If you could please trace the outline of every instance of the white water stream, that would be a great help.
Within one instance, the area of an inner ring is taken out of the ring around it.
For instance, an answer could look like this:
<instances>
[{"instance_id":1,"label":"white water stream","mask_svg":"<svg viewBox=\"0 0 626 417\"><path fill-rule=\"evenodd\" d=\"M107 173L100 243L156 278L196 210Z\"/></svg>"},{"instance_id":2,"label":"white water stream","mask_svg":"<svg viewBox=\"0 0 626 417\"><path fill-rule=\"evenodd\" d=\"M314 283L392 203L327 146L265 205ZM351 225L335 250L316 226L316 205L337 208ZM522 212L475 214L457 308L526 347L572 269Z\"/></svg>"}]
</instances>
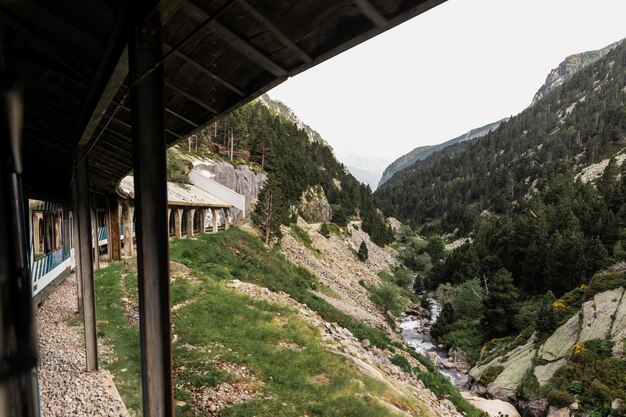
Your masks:
<instances>
[{"instance_id":1,"label":"white water stream","mask_svg":"<svg viewBox=\"0 0 626 417\"><path fill-rule=\"evenodd\" d=\"M437 301L430 299L430 303L431 317L429 322L424 319L411 315L402 318L400 325L402 337L407 341L408 345L418 353L428 357L432 357L434 352L437 356L437 365L439 371L449 379L456 386L461 390L467 389L468 381L468 377L467 373L446 367L441 365L449 362L447 351L439 348L434 344L429 331L430 326L435 323L441 312L441 306ZM512 404L502 401L478 397L468 392L462 392L465 398L473 405L493 417L501 415L512 417L519 417L520 415Z\"/></svg>"}]
</instances>

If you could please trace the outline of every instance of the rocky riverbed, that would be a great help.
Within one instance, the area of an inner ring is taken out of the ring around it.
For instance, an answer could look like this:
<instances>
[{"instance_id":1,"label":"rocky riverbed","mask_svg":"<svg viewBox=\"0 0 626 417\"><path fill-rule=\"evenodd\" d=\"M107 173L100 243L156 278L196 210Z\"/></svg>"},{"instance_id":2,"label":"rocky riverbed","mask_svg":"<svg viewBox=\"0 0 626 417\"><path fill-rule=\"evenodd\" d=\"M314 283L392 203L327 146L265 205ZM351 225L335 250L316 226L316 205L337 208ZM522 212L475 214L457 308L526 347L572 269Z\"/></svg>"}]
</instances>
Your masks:
<instances>
[{"instance_id":1,"label":"rocky riverbed","mask_svg":"<svg viewBox=\"0 0 626 417\"><path fill-rule=\"evenodd\" d=\"M464 390L469 388L471 378L468 374L468 367L461 354L449 351L442 345L436 345L430 334L430 326L435 323L441 311L441 307L435 300L431 300L431 307L428 311L416 305L397 319L397 325L401 330L401 335L408 345L417 352L429 358L437 367L442 374L449 378L454 385L461 390L465 398L473 405L493 417L505 415L509 417L520 417L520 415L512 404L496 399L483 398Z\"/></svg>"}]
</instances>

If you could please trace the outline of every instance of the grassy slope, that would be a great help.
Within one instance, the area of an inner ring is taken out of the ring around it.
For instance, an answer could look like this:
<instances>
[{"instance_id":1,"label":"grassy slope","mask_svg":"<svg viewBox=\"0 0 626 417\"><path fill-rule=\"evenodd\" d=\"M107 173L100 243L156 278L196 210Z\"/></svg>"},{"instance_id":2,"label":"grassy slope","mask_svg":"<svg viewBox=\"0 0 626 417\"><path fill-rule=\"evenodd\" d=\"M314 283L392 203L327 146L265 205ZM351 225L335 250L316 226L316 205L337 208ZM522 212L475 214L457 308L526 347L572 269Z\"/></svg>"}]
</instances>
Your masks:
<instances>
[{"instance_id":1,"label":"grassy slope","mask_svg":"<svg viewBox=\"0 0 626 417\"><path fill-rule=\"evenodd\" d=\"M380 383L367 378L350 367L341 359L323 350L317 332L306 324L292 310L269 303L255 300L225 287L222 281L236 279L256 283L276 291L285 291L319 312L326 320L338 322L360 336L387 346L390 340L377 330L368 327L338 311L309 292L318 285L315 277L285 260L278 252L266 249L259 241L236 228L217 235L204 235L196 240L180 240L172 242L171 258L192 268L193 282L179 277L172 285L172 306L192 298L196 301L173 312L174 331L178 338L174 346L176 373L176 400L184 402L177 405L177 415L194 416L189 404L193 393L226 382L237 382L234 377L220 369L219 363L246 364L258 382L258 399L225 409L223 416L273 415L376 416L391 415L389 410L377 403L375 396L402 407L419 407L388 391ZM136 298L137 281L134 266L114 264L97 272L96 286L99 334L114 351L106 360L106 367L110 369L129 409L141 413L140 365L137 326L129 323L125 317L121 297ZM428 375L422 375L423 380L438 394L457 392L445 381L428 381ZM462 399L451 398L468 416L478 416L477 412ZM305 348L297 352L277 346L280 341L295 344ZM313 383L316 375L325 375L326 383ZM437 380L438 373L431 375Z\"/></svg>"}]
</instances>

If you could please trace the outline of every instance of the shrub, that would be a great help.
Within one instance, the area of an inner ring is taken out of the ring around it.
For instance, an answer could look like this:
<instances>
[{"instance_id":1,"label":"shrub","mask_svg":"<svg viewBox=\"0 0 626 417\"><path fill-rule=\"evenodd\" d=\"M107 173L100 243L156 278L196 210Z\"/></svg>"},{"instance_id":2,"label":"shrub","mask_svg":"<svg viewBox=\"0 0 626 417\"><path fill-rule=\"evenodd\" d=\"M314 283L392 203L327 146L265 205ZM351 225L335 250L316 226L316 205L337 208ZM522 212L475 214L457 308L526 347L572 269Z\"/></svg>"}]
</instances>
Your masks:
<instances>
[{"instance_id":1,"label":"shrub","mask_svg":"<svg viewBox=\"0 0 626 417\"><path fill-rule=\"evenodd\" d=\"M591 397L598 401L603 402L608 402L612 401L612 394L611 389L597 379L597 378L592 381L593 382L589 385L587 394Z\"/></svg>"},{"instance_id":2,"label":"shrub","mask_svg":"<svg viewBox=\"0 0 626 417\"><path fill-rule=\"evenodd\" d=\"M330 229L327 223L323 223L320 228L319 231L319 233L323 236L328 239L330 236Z\"/></svg>"},{"instance_id":3,"label":"shrub","mask_svg":"<svg viewBox=\"0 0 626 417\"><path fill-rule=\"evenodd\" d=\"M391 359L391 363L397 366L405 372L408 373L412 373L412 368L409 362L404 356L395 354Z\"/></svg>"},{"instance_id":4,"label":"shrub","mask_svg":"<svg viewBox=\"0 0 626 417\"><path fill-rule=\"evenodd\" d=\"M567 406L574 402L575 398L571 393L556 389L549 392L547 396L547 399L550 404L555 406L559 408Z\"/></svg>"},{"instance_id":5,"label":"shrub","mask_svg":"<svg viewBox=\"0 0 626 417\"><path fill-rule=\"evenodd\" d=\"M370 289L371 294L370 297L373 302L380 308L385 315L390 312L396 316L400 314L403 307L404 301L399 288L395 285L386 283Z\"/></svg>"},{"instance_id":6,"label":"shrub","mask_svg":"<svg viewBox=\"0 0 626 417\"><path fill-rule=\"evenodd\" d=\"M495 381L497 377L501 374L504 369L504 367L499 365L497 366L491 366L484 371L481 375L479 380L482 385L486 386L490 383Z\"/></svg>"},{"instance_id":7,"label":"shrub","mask_svg":"<svg viewBox=\"0 0 626 417\"><path fill-rule=\"evenodd\" d=\"M368 258L368 251L367 246L364 241L362 241L359 247L358 254L358 258L363 262L365 262Z\"/></svg>"},{"instance_id":8,"label":"shrub","mask_svg":"<svg viewBox=\"0 0 626 417\"><path fill-rule=\"evenodd\" d=\"M594 275L585 291L585 299L591 299L595 294L616 288L620 286L626 286L626 279L624 275L619 273L611 272L599 272Z\"/></svg>"},{"instance_id":9,"label":"shrub","mask_svg":"<svg viewBox=\"0 0 626 417\"><path fill-rule=\"evenodd\" d=\"M532 367L526 371L522 379L517 391L519 395L525 398L529 398L537 389L539 389L540 385L535 375L533 367Z\"/></svg>"},{"instance_id":10,"label":"shrub","mask_svg":"<svg viewBox=\"0 0 626 417\"><path fill-rule=\"evenodd\" d=\"M583 389L583 385L582 381L578 380L573 380L570 384L568 388L568 391L573 394L582 394Z\"/></svg>"}]
</instances>

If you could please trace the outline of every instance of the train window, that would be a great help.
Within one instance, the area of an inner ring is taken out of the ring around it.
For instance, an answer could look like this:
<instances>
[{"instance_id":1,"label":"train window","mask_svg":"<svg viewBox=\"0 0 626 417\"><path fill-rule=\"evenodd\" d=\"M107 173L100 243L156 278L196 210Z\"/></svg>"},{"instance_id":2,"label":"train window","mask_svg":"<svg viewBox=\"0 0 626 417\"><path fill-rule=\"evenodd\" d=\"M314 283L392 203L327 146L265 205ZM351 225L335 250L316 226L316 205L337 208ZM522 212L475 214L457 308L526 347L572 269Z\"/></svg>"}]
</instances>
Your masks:
<instances>
[{"instance_id":1,"label":"train window","mask_svg":"<svg viewBox=\"0 0 626 417\"><path fill-rule=\"evenodd\" d=\"M54 213L50 212L46 212L43 217L44 221L44 253L48 254L54 251L55 239L55 222Z\"/></svg>"},{"instance_id":2,"label":"train window","mask_svg":"<svg viewBox=\"0 0 626 417\"><path fill-rule=\"evenodd\" d=\"M33 254L35 260L41 258L44 254L44 224L43 213L39 212L33 212L32 224L33 232Z\"/></svg>"},{"instance_id":3,"label":"train window","mask_svg":"<svg viewBox=\"0 0 626 417\"><path fill-rule=\"evenodd\" d=\"M55 250L59 250L63 248L63 243L62 226L63 224L62 213L56 213L55 216Z\"/></svg>"}]
</instances>

